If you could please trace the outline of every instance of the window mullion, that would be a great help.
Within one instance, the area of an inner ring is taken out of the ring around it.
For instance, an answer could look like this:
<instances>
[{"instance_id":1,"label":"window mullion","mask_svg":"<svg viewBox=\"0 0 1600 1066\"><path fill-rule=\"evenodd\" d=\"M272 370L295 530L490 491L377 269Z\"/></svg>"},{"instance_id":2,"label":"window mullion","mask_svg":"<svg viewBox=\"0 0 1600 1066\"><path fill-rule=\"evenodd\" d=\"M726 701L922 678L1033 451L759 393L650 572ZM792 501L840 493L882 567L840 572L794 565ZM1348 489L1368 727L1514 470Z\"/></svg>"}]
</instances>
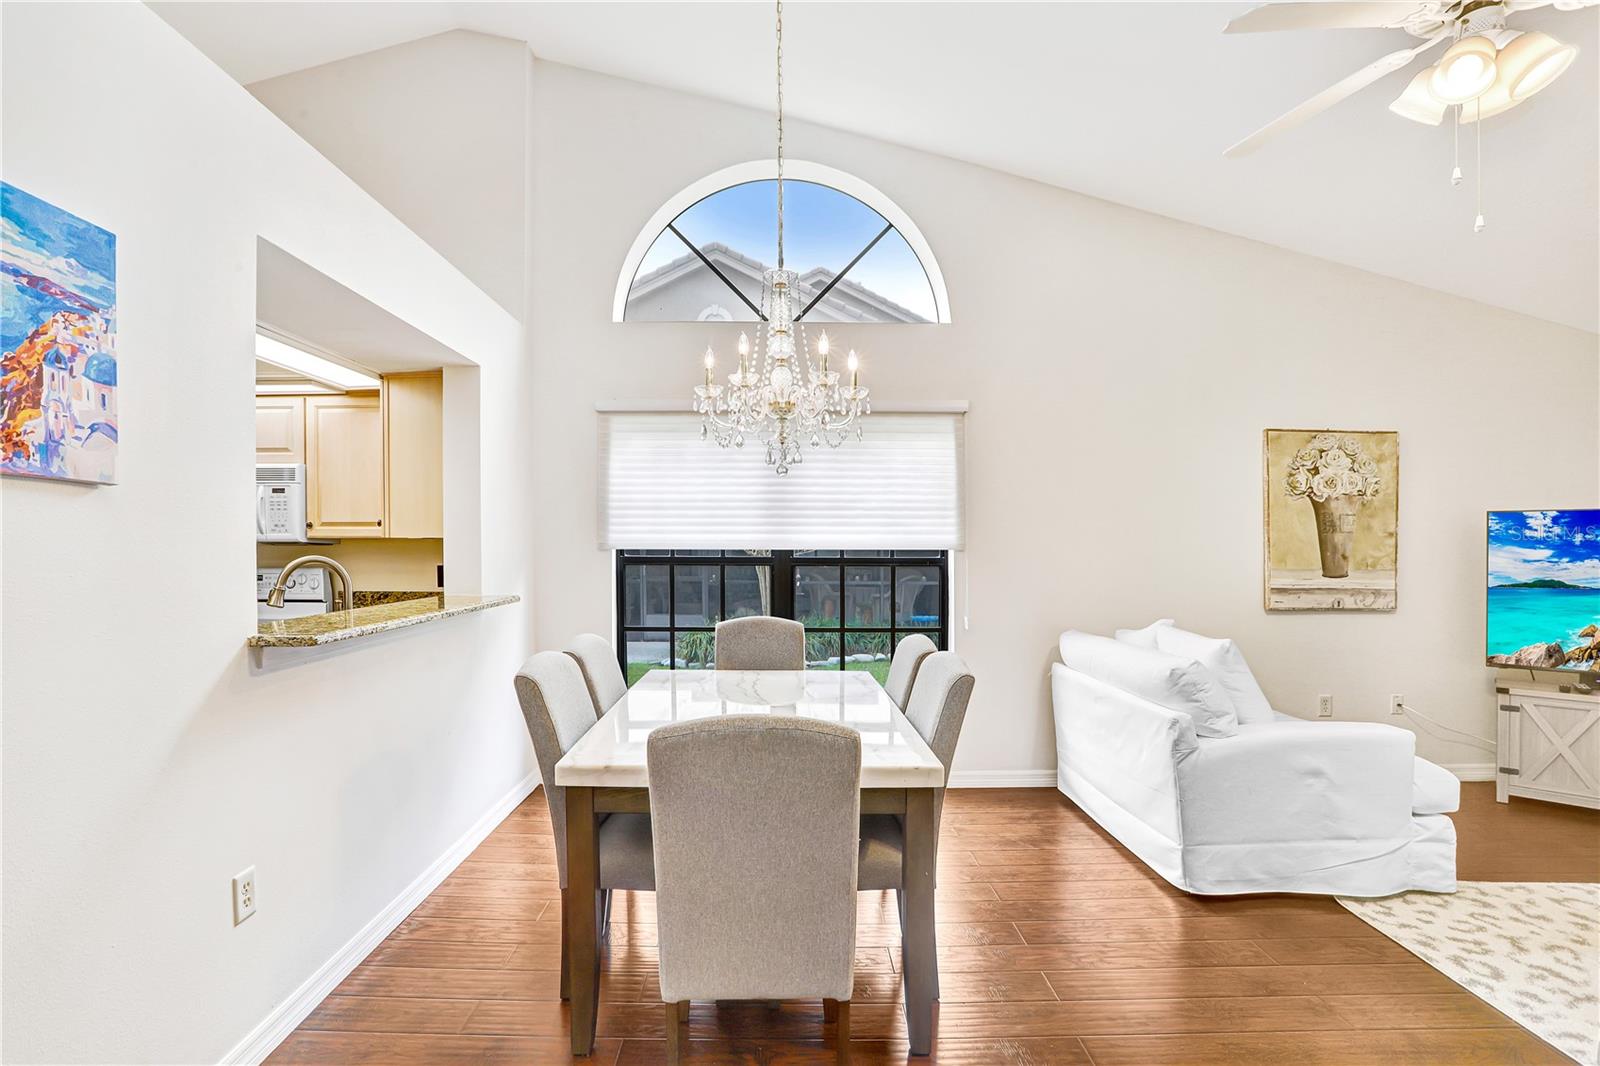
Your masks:
<instances>
[{"instance_id":1,"label":"window mullion","mask_svg":"<svg viewBox=\"0 0 1600 1066\"><path fill-rule=\"evenodd\" d=\"M837 609L838 641L839 651L838 668L841 672L845 669L846 641L846 605L848 601L847 574L847 568L842 548L840 552L839 575L839 582L840 598Z\"/></svg>"},{"instance_id":2,"label":"window mullion","mask_svg":"<svg viewBox=\"0 0 1600 1066\"><path fill-rule=\"evenodd\" d=\"M794 318L796 322L801 321L812 308L829 293L878 242L893 229L892 224L886 224L882 230L837 274L830 280Z\"/></svg>"},{"instance_id":3,"label":"window mullion","mask_svg":"<svg viewBox=\"0 0 1600 1066\"><path fill-rule=\"evenodd\" d=\"M683 242L718 279L728 288L763 322L767 321L767 316L695 245L686 238L672 223L667 228Z\"/></svg>"}]
</instances>

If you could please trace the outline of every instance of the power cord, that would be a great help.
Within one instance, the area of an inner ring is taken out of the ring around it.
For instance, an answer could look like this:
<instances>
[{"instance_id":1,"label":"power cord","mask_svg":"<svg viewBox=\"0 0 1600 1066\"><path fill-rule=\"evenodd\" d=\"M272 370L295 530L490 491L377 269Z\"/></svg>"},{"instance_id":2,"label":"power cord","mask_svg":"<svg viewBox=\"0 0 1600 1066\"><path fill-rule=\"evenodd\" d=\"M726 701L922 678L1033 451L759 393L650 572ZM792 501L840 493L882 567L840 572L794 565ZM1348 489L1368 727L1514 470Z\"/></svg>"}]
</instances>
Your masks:
<instances>
[{"instance_id":1,"label":"power cord","mask_svg":"<svg viewBox=\"0 0 1600 1066\"><path fill-rule=\"evenodd\" d=\"M1440 723L1419 711L1402 702L1399 707L1403 712L1436 729L1452 733L1491 752L1497 751L1497 744L1479 736Z\"/></svg>"}]
</instances>

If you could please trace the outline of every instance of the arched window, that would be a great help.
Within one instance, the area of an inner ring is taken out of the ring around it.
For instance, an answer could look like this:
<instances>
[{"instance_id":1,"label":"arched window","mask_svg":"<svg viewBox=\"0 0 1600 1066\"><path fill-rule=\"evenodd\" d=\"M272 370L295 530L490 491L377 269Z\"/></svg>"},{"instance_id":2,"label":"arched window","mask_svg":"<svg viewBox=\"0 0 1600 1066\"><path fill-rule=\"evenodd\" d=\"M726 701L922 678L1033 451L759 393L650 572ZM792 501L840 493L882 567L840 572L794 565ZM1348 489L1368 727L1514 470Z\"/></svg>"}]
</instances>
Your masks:
<instances>
[{"instance_id":1,"label":"arched window","mask_svg":"<svg viewBox=\"0 0 1600 1066\"><path fill-rule=\"evenodd\" d=\"M949 323L949 305L942 275L925 238L902 210L874 187L839 170L800 161L785 161L785 266L799 273L799 303L803 317L820 322ZM776 265L776 185L773 162L763 161L729 167L689 186L662 206L640 233L623 265L614 301L614 321L755 321L760 317L762 272Z\"/></svg>"}]
</instances>

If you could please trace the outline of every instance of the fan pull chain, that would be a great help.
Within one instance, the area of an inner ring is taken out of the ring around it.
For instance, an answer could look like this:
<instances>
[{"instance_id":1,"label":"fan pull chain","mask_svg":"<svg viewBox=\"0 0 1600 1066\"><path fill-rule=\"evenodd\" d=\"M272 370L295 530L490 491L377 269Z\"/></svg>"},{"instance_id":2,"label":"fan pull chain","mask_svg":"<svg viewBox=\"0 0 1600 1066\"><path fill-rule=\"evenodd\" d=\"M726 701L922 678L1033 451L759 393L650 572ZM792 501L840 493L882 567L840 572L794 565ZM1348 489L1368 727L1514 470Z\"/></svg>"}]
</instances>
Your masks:
<instances>
[{"instance_id":1,"label":"fan pull chain","mask_svg":"<svg viewBox=\"0 0 1600 1066\"><path fill-rule=\"evenodd\" d=\"M1460 165L1459 136L1461 121L1462 105L1456 105L1455 122L1453 130L1453 168L1450 180L1452 186L1458 186L1462 183L1463 177Z\"/></svg>"},{"instance_id":2,"label":"fan pull chain","mask_svg":"<svg viewBox=\"0 0 1600 1066\"><path fill-rule=\"evenodd\" d=\"M1476 124L1477 128L1476 149L1476 216L1474 224L1474 233L1481 232L1486 226L1482 203L1483 192L1482 133L1483 126L1480 97L1476 102Z\"/></svg>"}]
</instances>

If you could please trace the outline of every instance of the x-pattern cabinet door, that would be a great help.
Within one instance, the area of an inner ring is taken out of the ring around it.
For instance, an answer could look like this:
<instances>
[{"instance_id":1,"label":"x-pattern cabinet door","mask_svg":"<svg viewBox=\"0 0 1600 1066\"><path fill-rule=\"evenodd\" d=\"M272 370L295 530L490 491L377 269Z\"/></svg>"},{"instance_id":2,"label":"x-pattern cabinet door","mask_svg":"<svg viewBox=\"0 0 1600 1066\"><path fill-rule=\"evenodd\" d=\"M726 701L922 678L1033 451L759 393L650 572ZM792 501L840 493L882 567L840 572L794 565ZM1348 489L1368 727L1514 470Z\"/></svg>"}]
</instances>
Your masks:
<instances>
[{"instance_id":1,"label":"x-pattern cabinet door","mask_svg":"<svg viewBox=\"0 0 1600 1066\"><path fill-rule=\"evenodd\" d=\"M1512 689L1499 693L1499 763L1497 769L1497 798L1505 802L1509 796L1521 796L1600 809L1600 708L1600 694L1569 693L1527 689Z\"/></svg>"}]
</instances>

